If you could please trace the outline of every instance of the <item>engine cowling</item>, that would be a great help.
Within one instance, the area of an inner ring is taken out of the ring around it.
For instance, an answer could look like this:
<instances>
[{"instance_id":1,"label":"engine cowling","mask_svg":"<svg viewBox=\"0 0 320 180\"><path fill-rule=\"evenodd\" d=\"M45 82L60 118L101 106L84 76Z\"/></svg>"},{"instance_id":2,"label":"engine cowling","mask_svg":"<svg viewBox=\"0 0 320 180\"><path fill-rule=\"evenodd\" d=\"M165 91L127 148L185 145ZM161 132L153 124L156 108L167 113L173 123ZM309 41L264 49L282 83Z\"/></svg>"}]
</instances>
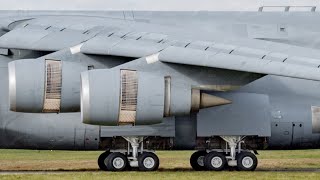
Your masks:
<instances>
[{"instance_id":1,"label":"engine cowling","mask_svg":"<svg viewBox=\"0 0 320 180\"><path fill-rule=\"evenodd\" d=\"M16 112L39 113L48 113L71 112L78 112L80 109L80 76L81 72L86 71L88 67L74 62L40 59L26 59L24 60L18 60L9 63L9 94L10 110Z\"/></svg>"},{"instance_id":2,"label":"engine cowling","mask_svg":"<svg viewBox=\"0 0 320 180\"><path fill-rule=\"evenodd\" d=\"M203 108L230 103L230 101L203 93L200 93L200 90L193 90L189 84L183 83L178 81L174 81L169 77L163 76L145 72L140 72L133 70L93 70L81 73L81 116L83 123L95 125L117 126L120 125L148 125L161 123L164 117L189 114L193 111L199 111L200 108Z\"/></svg>"}]
</instances>

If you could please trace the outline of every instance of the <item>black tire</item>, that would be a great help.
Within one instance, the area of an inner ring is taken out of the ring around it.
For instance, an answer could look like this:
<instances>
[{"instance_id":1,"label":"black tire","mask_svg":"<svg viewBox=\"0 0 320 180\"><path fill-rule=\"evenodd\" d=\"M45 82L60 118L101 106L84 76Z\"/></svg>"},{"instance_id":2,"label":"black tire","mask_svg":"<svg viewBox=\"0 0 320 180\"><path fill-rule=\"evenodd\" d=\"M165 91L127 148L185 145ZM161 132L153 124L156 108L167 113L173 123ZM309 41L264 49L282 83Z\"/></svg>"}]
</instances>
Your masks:
<instances>
[{"instance_id":1,"label":"black tire","mask_svg":"<svg viewBox=\"0 0 320 180\"><path fill-rule=\"evenodd\" d=\"M240 171L254 171L256 168L258 164L258 162L257 158L253 153L247 152L243 152L237 155L237 169Z\"/></svg>"},{"instance_id":2,"label":"black tire","mask_svg":"<svg viewBox=\"0 0 320 180\"><path fill-rule=\"evenodd\" d=\"M153 153L149 152L145 152L138 157L138 162L139 170L142 171L154 171L158 170L159 166L159 158ZM149 166L148 167L146 163L149 163L146 161L150 161L148 162L152 164Z\"/></svg>"},{"instance_id":3,"label":"black tire","mask_svg":"<svg viewBox=\"0 0 320 180\"><path fill-rule=\"evenodd\" d=\"M127 167L128 161L127 157L124 154L116 152L115 153L111 153L107 158L106 163L107 161L107 170L110 171L124 171ZM116 163L117 165L117 161L119 166L115 166Z\"/></svg>"},{"instance_id":4,"label":"black tire","mask_svg":"<svg viewBox=\"0 0 320 180\"><path fill-rule=\"evenodd\" d=\"M204 165L204 159L207 154L206 151L198 151L194 153L191 156L190 160L190 164L193 169L193 170L197 171L201 171L206 170L206 169ZM202 163L198 162L201 161L202 161ZM199 159L200 158L202 159Z\"/></svg>"},{"instance_id":5,"label":"black tire","mask_svg":"<svg viewBox=\"0 0 320 180\"><path fill-rule=\"evenodd\" d=\"M219 153L214 151L209 153L205 156L205 158L204 162L206 170L222 171L225 167L227 163L227 161L225 157L222 153ZM214 163L215 162L217 163Z\"/></svg>"},{"instance_id":6,"label":"black tire","mask_svg":"<svg viewBox=\"0 0 320 180\"><path fill-rule=\"evenodd\" d=\"M109 151L107 151L103 153L99 156L98 161L98 165L100 169L100 170L107 171L107 163L106 161L107 157L112 153Z\"/></svg>"}]
</instances>

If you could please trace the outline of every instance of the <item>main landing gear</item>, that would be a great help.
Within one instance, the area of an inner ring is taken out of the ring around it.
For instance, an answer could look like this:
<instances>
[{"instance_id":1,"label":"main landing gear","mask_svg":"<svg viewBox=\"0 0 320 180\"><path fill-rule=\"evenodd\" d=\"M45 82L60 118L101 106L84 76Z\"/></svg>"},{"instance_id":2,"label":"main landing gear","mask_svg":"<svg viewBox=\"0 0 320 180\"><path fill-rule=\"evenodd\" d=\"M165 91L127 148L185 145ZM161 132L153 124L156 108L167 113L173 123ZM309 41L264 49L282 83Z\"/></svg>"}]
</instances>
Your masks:
<instances>
[{"instance_id":1,"label":"main landing gear","mask_svg":"<svg viewBox=\"0 0 320 180\"><path fill-rule=\"evenodd\" d=\"M196 152L192 155L190 159L190 163L193 169L199 171L203 170L207 170L220 171L225 169L228 167L236 167L240 171L253 171L256 169L258 162L257 158L254 153L248 150L243 150L240 145L245 142L241 141L245 138L241 136L221 136L222 139L227 142L228 145L226 149L210 149Z\"/></svg>"},{"instance_id":2,"label":"main landing gear","mask_svg":"<svg viewBox=\"0 0 320 180\"><path fill-rule=\"evenodd\" d=\"M143 145L143 143L144 137L123 137L128 143L128 148L127 150L123 150L107 151L101 154L98 159L98 164L101 170L108 171L122 171L127 170L131 168L137 168L141 171L155 171L158 169L159 165L159 159L156 154L150 151L145 151Z\"/></svg>"}]
</instances>

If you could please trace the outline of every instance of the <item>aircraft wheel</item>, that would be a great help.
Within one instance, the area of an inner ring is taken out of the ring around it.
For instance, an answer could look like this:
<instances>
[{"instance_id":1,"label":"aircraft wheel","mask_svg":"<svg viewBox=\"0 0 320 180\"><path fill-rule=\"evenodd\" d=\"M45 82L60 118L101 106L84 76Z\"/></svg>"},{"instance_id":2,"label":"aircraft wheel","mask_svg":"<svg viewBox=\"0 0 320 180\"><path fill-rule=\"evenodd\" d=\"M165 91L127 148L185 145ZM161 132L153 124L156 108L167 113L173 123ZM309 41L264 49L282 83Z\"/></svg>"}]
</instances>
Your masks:
<instances>
[{"instance_id":1,"label":"aircraft wheel","mask_svg":"<svg viewBox=\"0 0 320 180\"><path fill-rule=\"evenodd\" d=\"M138 162L139 170L142 171L156 171L158 169L159 165L159 158L153 153L149 152L145 152L138 157Z\"/></svg>"},{"instance_id":2,"label":"aircraft wheel","mask_svg":"<svg viewBox=\"0 0 320 180\"><path fill-rule=\"evenodd\" d=\"M206 151L198 151L194 153L193 153L190 159L190 164L193 169L197 171L200 171L205 170L204 160L206 155L207 155Z\"/></svg>"},{"instance_id":3,"label":"aircraft wheel","mask_svg":"<svg viewBox=\"0 0 320 180\"><path fill-rule=\"evenodd\" d=\"M127 158L124 154L116 152L115 153L111 153L107 158L106 163L107 161L107 170L112 171L122 171L126 169L128 163L128 159Z\"/></svg>"},{"instance_id":4,"label":"aircraft wheel","mask_svg":"<svg viewBox=\"0 0 320 180\"><path fill-rule=\"evenodd\" d=\"M256 169L258 162L257 158L253 153L247 152L243 152L237 155L237 169L240 171L254 171Z\"/></svg>"},{"instance_id":5,"label":"aircraft wheel","mask_svg":"<svg viewBox=\"0 0 320 180\"><path fill-rule=\"evenodd\" d=\"M226 158L225 157L222 153L219 153L214 151L209 153L205 156L204 162L205 168L209 170L220 171L222 171L224 168L227 162Z\"/></svg>"},{"instance_id":6,"label":"aircraft wheel","mask_svg":"<svg viewBox=\"0 0 320 180\"><path fill-rule=\"evenodd\" d=\"M107 161L106 161L108 156L111 154L110 151L107 151L103 153L99 156L98 161L98 165L100 169L100 170L107 171Z\"/></svg>"}]
</instances>

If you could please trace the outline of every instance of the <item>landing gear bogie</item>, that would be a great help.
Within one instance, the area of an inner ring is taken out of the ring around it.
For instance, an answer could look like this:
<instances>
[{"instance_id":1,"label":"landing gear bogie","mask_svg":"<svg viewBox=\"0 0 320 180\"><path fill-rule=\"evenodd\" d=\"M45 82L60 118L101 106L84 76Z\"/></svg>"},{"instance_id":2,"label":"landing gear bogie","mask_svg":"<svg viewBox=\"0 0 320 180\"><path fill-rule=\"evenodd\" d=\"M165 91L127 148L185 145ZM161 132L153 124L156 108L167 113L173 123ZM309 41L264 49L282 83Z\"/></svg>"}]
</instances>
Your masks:
<instances>
[{"instance_id":1,"label":"landing gear bogie","mask_svg":"<svg viewBox=\"0 0 320 180\"><path fill-rule=\"evenodd\" d=\"M110 171L122 171L134 169L138 169L141 171L155 171L158 169L159 165L159 159L156 154L152 152L144 150L143 143L144 137L123 137L124 139L128 141L128 149L126 150L114 150L111 152L107 151L107 152L101 154L98 159L98 164L101 170Z\"/></svg>"},{"instance_id":2,"label":"landing gear bogie","mask_svg":"<svg viewBox=\"0 0 320 180\"><path fill-rule=\"evenodd\" d=\"M197 171L201 170L205 170L220 171L226 169L233 170L235 169L241 171L253 171L256 169L258 162L256 155L251 151L244 149L243 150L241 145L245 143L243 140L245 136L220 136L226 143L228 148L222 149L208 149L204 151L200 151L196 152L192 155L190 159L190 163L193 169ZM199 157L204 156L204 161Z\"/></svg>"}]
</instances>

